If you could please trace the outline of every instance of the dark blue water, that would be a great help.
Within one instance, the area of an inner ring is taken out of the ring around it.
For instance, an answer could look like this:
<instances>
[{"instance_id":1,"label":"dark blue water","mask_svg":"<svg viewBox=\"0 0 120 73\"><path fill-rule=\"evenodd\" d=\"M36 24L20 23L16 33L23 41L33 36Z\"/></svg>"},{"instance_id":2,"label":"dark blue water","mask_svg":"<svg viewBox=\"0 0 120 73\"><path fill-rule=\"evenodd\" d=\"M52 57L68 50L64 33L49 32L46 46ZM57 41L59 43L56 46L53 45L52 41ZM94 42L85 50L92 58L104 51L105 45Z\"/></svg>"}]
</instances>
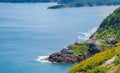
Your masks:
<instances>
[{"instance_id":1,"label":"dark blue water","mask_svg":"<svg viewBox=\"0 0 120 73\"><path fill-rule=\"evenodd\" d=\"M79 32L84 33L86 34L85 38L86 38L93 32L93 28L94 28L98 27L101 21L115 9L119 6L111 6L91 7L71 8L66 9L48 10L47 7L54 4L48 3L29 3L25 3L21 4L17 3L14 4L10 3L0 3L0 73L66 73L67 71L72 65L68 64L57 64L47 63L37 62L36 59L40 56L45 56L57 51L69 44L75 42L79 33Z\"/></svg>"}]
</instances>

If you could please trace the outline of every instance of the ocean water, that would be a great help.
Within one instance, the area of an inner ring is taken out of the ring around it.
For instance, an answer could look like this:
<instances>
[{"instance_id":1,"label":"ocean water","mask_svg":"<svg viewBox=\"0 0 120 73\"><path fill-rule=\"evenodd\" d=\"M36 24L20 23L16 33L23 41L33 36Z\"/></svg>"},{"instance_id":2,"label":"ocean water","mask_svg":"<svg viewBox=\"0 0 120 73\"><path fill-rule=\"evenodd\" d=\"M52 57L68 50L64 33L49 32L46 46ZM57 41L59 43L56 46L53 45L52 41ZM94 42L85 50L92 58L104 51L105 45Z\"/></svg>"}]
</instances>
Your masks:
<instances>
[{"instance_id":1,"label":"ocean water","mask_svg":"<svg viewBox=\"0 0 120 73\"><path fill-rule=\"evenodd\" d=\"M77 41L78 35L80 40L86 40L98 27L102 20L115 10L118 6L110 6L90 7L71 8L63 9L59 9L53 10L47 9L47 7L56 4L54 3L0 3L0 73L67 73L68 69L73 65L69 64L55 64L47 62L42 62L38 61L38 58L50 55L52 53L58 51L62 48L76 41Z\"/></svg>"}]
</instances>

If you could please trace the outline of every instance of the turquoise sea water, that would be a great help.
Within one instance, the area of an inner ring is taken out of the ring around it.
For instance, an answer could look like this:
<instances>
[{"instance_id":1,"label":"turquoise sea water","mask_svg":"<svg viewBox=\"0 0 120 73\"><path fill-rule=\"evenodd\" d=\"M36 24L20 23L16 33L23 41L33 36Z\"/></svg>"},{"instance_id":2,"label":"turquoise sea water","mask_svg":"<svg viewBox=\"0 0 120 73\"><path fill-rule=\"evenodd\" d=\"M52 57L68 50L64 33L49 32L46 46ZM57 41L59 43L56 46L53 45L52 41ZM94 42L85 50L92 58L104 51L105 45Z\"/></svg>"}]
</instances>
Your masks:
<instances>
[{"instance_id":1,"label":"turquoise sea water","mask_svg":"<svg viewBox=\"0 0 120 73\"><path fill-rule=\"evenodd\" d=\"M67 71L72 65L68 64L61 64L43 63L35 60L40 56L47 56L54 52L58 51L62 48L71 43L75 42L79 33L83 33L86 35L81 39L87 38L99 25L102 20L114 10L119 6L110 6L90 7L71 8L63 9L59 9L53 10L47 9L48 6L53 5L55 4L51 3L0 3L0 73L66 73Z\"/></svg>"}]
</instances>

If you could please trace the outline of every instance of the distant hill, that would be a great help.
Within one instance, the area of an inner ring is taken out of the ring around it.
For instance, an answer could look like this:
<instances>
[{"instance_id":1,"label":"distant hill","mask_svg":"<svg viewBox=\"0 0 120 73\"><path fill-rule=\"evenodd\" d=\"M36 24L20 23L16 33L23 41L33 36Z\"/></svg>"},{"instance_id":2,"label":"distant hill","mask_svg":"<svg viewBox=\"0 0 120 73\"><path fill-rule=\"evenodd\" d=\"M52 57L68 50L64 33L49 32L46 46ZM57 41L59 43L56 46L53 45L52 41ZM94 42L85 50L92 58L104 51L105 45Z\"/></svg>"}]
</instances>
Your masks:
<instances>
[{"instance_id":1,"label":"distant hill","mask_svg":"<svg viewBox=\"0 0 120 73\"><path fill-rule=\"evenodd\" d=\"M120 0L58 0L58 5L52 6L48 8L53 9L62 8L71 7L75 7L88 6L95 6L108 5L119 5L120 4Z\"/></svg>"},{"instance_id":2,"label":"distant hill","mask_svg":"<svg viewBox=\"0 0 120 73\"><path fill-rule=\"evenodd\" d=\"M112 5L117 4L119 4L120 2L120 0L58 0L58 4L71 4L69 3L73 4L71 3L82 5L93 5L100 4L98 5L104 4L108 4L106 5L114 4Z\"/></svg>"},{"instance_id":3,"label":"distant hill","mask_svg":"<svg viewBox=\"0 0 120 73\"><path fill-rule=\"evenodd\" d=\"M86 59L79 63L74 65L69 71L69 73L120 73L120 8L117 9L105 19L103 21L100 25L98 29L90 38L97 38L97 41L101 42L104 47L107 48L106 50L96 54L91 57ZM116 43L117 43L116 45L112 45L112 44ZM108 44L110 44L111 46L108 47Z\"/></svg>"},{"instance_id":4,"label":"distant hill","mask_svg":"<svg viewBox=\"0 0 120 73\"><path fill-rule=\"evenodd\" d=\"M19 3L30 2L28 3L35 2L57 2L57 0L0 0L0 2L10 2L15 3Z\"/></svg>"}]
</instances>

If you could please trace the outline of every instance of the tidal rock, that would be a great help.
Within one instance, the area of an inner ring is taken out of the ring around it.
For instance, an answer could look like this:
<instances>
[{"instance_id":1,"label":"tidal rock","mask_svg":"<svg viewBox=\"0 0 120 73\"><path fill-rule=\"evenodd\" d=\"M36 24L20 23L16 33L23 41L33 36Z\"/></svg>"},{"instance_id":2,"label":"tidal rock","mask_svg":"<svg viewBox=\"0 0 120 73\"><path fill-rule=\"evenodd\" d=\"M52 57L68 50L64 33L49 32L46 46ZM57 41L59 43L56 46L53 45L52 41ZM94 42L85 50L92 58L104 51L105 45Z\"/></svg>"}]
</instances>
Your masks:
<instances>
[{"instance_id":1,"label":"tidal rock","mask_svg":"<svg viewBox=\"0 0 120 73\"><path fill-rule=\"evenodd\" d=\"M62 63L73 63L77 62L77 57L67 54L66 54L59 52L55 52L57 53L52 53L54 54L50 55L48 59L49 61L55 63L53 62Z\"/></svg>"}]
</instances>

